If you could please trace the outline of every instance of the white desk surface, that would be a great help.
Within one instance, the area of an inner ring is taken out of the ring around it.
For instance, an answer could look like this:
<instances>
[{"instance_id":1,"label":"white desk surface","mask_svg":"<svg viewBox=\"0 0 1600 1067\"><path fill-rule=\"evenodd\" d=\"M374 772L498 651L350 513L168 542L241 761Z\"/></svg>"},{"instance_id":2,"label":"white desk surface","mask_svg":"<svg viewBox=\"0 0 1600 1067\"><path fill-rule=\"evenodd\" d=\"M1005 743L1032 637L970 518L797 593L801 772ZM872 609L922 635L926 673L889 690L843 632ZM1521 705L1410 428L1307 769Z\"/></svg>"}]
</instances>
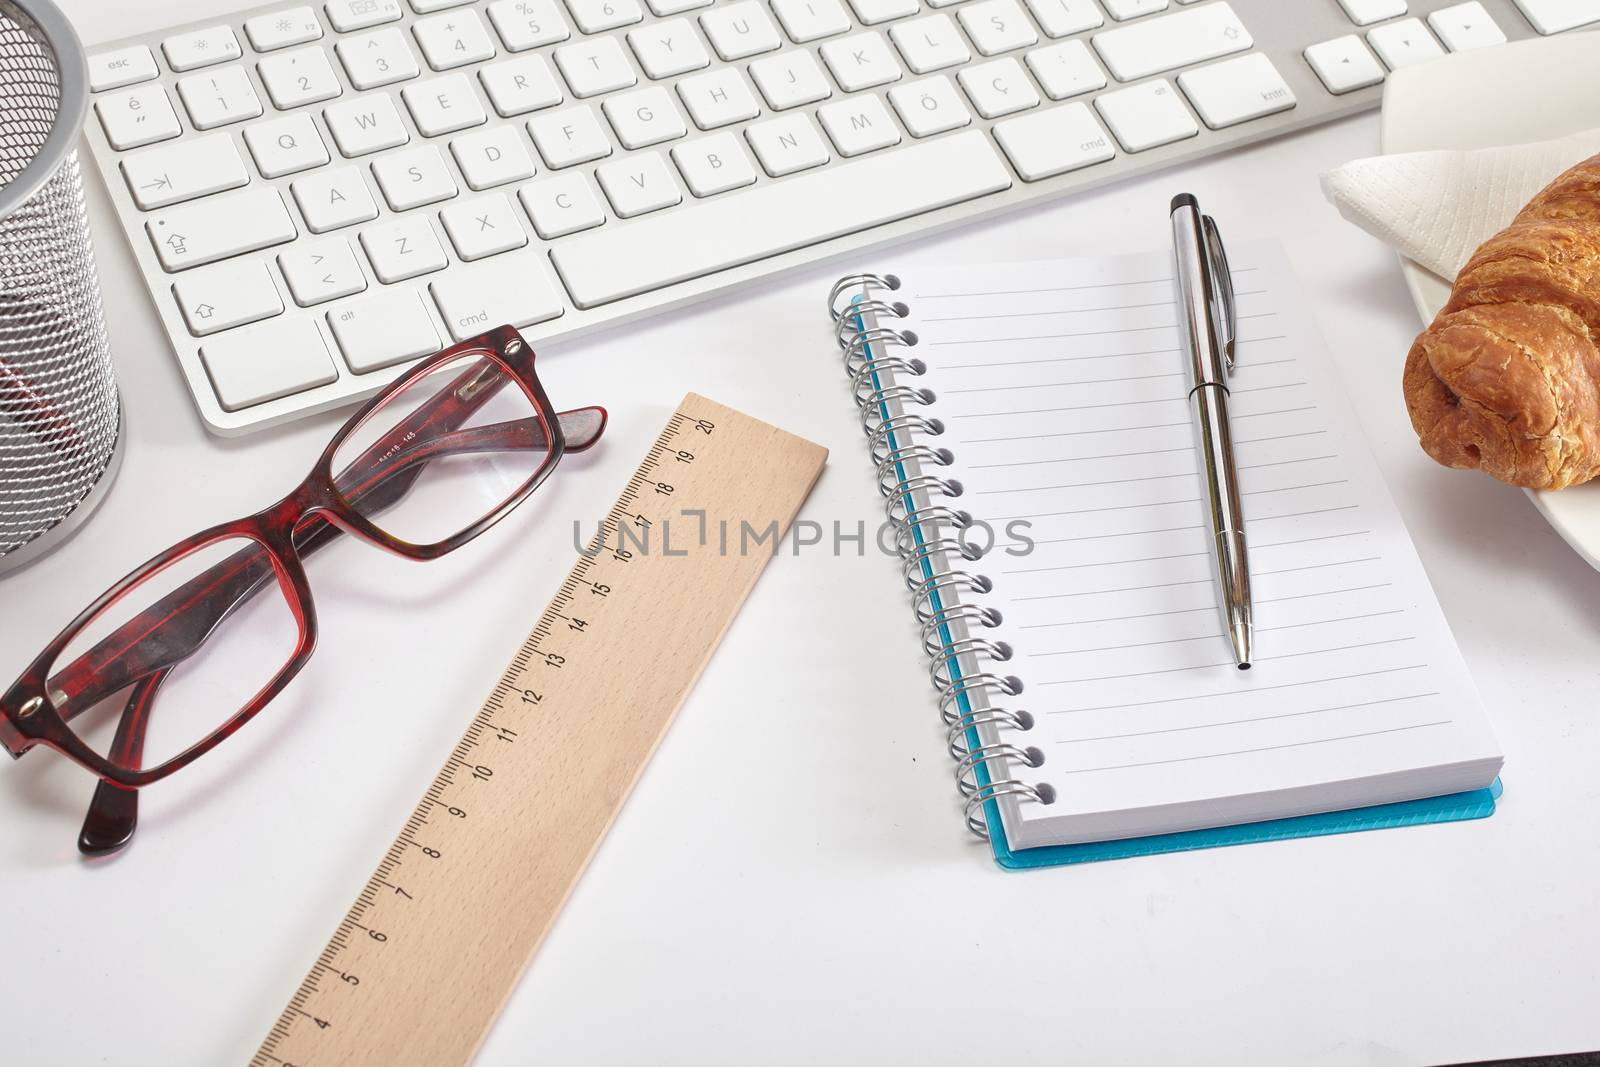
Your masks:
<instances>
[{"instance_id":1,"label":"white desk surface","mask_svg":"<svg viewBox=\"0 0 1600 1067\"><path fill-rule=\"evenodd\" d=\"M890 559L807 553L773 561L484 1046L480 1064L1008 1063L1409 1065L1600 1047L1600 927L1593 904L1600 875L1600 579L1547 528L1521 493L1480 476L1438 469L1416 446L1399 394L1400 361L1418 325L1393 255L1341 220L1319 195L1316 174L1377 147L1372 115L890 252L899 268L954 259L1020 259L1161 246L1170 194L1187 188L1238 237L1284 240L1501 736L1507 757L1501 812L1486 821L1249 846L1026 873L1002 873L962 827L915 633ZM542 354L541 371L557 404L605 403L614 421L598 453L569 460L532 503L454 558L422 566L344 542L312 562L324 639L308 669L261 718L190 770L146 792L139 838L112 862L84 864L73 847L92 779L46 751L0 769L0 879L8 912L0 991L4 1059L15 1064L226 1064L247 1060L569 564L575 517L591 529L679 397L691 388L829 446L834 455L803 516L852 526L879 508L822 309L833 266ZM137 562L204 525L257 509L303 474L342 417L334 414L234 442L209 438L195 415L101 189L90 199L131 442L125 466L101 513L58 553L1 583L0 673L8 679L76 610ZM92 44L150 28L153 5L70 0L64 5ZM170 0L160 20L181 23L216 9L208 0Z\"/></svg>"}]
</instances>

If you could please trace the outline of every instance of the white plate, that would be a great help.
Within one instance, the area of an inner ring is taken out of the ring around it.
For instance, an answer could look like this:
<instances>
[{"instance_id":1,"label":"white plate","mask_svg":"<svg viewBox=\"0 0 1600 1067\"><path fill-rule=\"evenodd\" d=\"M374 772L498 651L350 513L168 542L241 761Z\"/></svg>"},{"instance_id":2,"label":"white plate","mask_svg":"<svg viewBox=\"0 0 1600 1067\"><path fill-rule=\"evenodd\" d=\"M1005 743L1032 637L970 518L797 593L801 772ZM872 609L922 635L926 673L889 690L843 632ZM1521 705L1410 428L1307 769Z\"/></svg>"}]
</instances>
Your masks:
<instances>
[{"instance_id":1,"label":"white plate","mask_svg":"<svg viewBox=\"0 0 1600 1067\"><path fill-rule=\"evenodd\" d=\"M1381 125L1382 152L1389 153L1441 149L1476 149L1552 139L1600 126L1600 34L1582 33L1568 36L1524 41L1474 52L1460 53L1425 65L1403 69L1392 74L1385 89ZM1600 479L1587 484L1556 492L1530 491L1529 496L1553 527L1592 565L1600 570ZM1401 258L1407 284L1424 322L1430 322L1450 296L1450 284L1414 262Z\"/></svg>"}]
</instances>

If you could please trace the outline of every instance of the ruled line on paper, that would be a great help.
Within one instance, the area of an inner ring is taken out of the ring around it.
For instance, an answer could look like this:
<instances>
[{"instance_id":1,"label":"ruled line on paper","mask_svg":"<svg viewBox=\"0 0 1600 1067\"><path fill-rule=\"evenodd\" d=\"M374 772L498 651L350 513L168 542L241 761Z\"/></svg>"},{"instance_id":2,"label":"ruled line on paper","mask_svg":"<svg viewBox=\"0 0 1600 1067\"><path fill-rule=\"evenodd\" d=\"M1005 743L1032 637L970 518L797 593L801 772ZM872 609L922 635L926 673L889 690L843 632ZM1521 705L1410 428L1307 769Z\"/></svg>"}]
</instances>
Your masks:
<instances>
[{"instance_id":1,"label":"ruled line on paper","mask_svg":"<svg viewBox=\"0 0 1600 1067\"><path fill-rule=\"evenodd\" d=\"M1214 663L1194 665L1150 671L1079 678L1058 679L1029 683L1038 686L1061 685L1144 677L1236 666L1232 659ZM1416 640L1415 635L1325 649L1320 649L1274 656L1257 656L1253 661L1259 664L1263 662L1298 658L1382 646Z\"/></svg>"},{"instance_id":2,"label":"ruled line on paper","mask_svg":"<svg viewBox=\"0 0 1600 1067\"><path fill-rule=\"evenodd\" d=\"M1083 596L1104 595L1124 592L1143 591L1197 584L1213 584L1216 579L1208 577L1203 579L1185 580L1128 587L1121 587L1103 590L1080 590L1062 593L1041 594L1027 597L1013 597L1008 599L1018 603L1033 601L1074 598ZM1254 577L1300 572L1377 561L1382 556L1372 556L1358 559L1286 568L1270 571L1254 571Z\"/></svg>"},{"instance_id":3,"label":"ruled line on paper","mask_svg":"<svg viewBox=\"0 0 1600 1067\"><path fill-rule=\"evenodd\" d=\"M1155 307L1168 307L1176 310L1175 302L1169 298L1157 301L1120 304L1098 305L1081 308L1067 308L968 315L932 316L920 316L921 322L942 322L1021 318L1054 315L1076 314L1145 309ZM1266 289L1235 291L1235 298L1267 294ZM1261 314L1237 317L1263 317L1275 312Z\"/></svg>"},{"instance_id":4,"label":"ruled line on paper","mask_svg":"<svg viewBox=\"0 0 1600 1067\"><path fill-rule=\"evenodd\" d=\"M1132 352L1043 358L1043 359L958 364L941 362L940 371L975 370L988 370L1001 367L1028 366L1046 364L1161 354L1175 355L1181 352L1182 348L1171 347L1151 350L1140 350ZM1235 348L1244 345L1286 339L1286 335L1278 334L1248 338L1236 338Z\"/></svg>"},{"instance_id":5,"label":"ruled line on paper","mask_svg":"<svg viewBox=\"0 0 1600 1067\"><path fill-rule=\"evenodd\" d=\"M1085 768L1063 768L1060 773L1075 774L1156 766L1295 748L1390 734L1447 725L1455 720L1447 719L1436 721L1319 739L1217 753L1209 753L1163 760L1146 761Z\"/></svg>"},{"instance_id":6,"label":"ruled line on paper","mask_svg":"<svg viewBox=\"0 0 1600 1067\"><path fill-rule=\"evenodd\" d=\"M970 469L992 469L1109 459L1140 457L1194 451L1194 444L1186 444L1180 447L1103 454L1075 457L1065 457L978 464L972 464ZM1274 442L1292 439L1323 435L1326 430L1315 430L1251 439L1243 439L1233 442L1236 446Z\"/></svg>"},{"instance_id":7,"label":"ruled line on paper","mask_svg":"<svg viewBox=\"0 0 1600 1067\"><path fill-rule=\"evenodd\" d=\"M1348 704L1210 723L1201 723L1155 730L1077 738L1056 739L1055 744L1076 744L1187 732L1284 719L1297 718L1313 715L1407 702L1441 695L1439 690L1423 693L1365 701Z\"/></svg>"},{"instance_id":8,"label":"ruled line on paper","mask_svg":"<svg viewBox=\"0 0 1600 1067\"><path fill-rule=\"evenodd\" d=\"M1198 472L1191 470L1172 474L1113 479L1089 482L1065 483L1047 486L1022 487L1011 489L980 490L974 495L995 495L1038 492L1134 482L1195 477ZM1237 466L1238 470L1260 469L1337 459L1336 455L1322 455L1294 460L1279 461Z\"/></svg>"},{"instance_id":9,"label":"ruled line on paper","mask_svg":"<svg viewBox=\"0 0 1600 1067\"><path fill-rule=\"evenodd\" d=\"M1061 538L1033 538L1029 543L1036 545L1045 545L1116 539L1173 532L1201 531L1207 528L1203 524L1124 531L1106 534L1086 535ZM1351 505L1289 513L1281 515L1250 517L1247 523L1247 529L1259 523L1360 509L1358 505ZM1008 545L1019 545L1025 543L1019 540L1004 543Z\"/></svg>"},{"instance_id":10,"label":"ruled line on paper","mask_svg":"<svg viewBox=\"0 0 1600 1067\"><path fill-rule=\"evenodd\" d=\"M1086 337L1109 336L1178 329L1180 324L1175 322L1143 326L1132 326L1109 330L1089 331L1071 331L1051 334L1010 337L976 338L925 341L924 343L934 347L968 346L978 344L1011 343L1027 341L1044 341ZM1275 317L1275 312L1235 315L1236 321L1244 321Z\"/></svg>"},{"instance_id":11,"label":"ruled line on paper","mask_svg":"<svg viewBox=\"0 0 1600 1067\"><path fill-rule=\"evenodd\" d=\"M1165 283L1169 284L1175 280L1171 275L1157 278L1123 282L1095 283L1016 290L1001 290L944 294L919 292L915 294L918 300L971 298L1014 295L1033 295L1058 292L1121 287L1126 286ZM1257 271L1257 267L1232 268L1229 273L1232 277Z\"/></svg>"},{"instance_id":12,"label":"ruled line on paper","mask_svg":"<svg viewBox=\"0 0 1600 1067\"><path fill-rule=\"evenodd\" d=\"M1009 410L989 412L974 412L944 415L948 419L965 419L987 417L1000 417L1013 418L1024 415L1061 413L1062 412L1148 405L1160 403L1183 404L1186 398L1182 394L1142 400L1098 403L1083 405L1061 406L1043 409ZM1260 386L1229 390L1232 397L1248 393L1271 391L1306 386L1305 380L1268 386Z\"/></svg>"},{"instance_id":13,"label":"ruled line on paper","mask_svg":"<svg viewBox=\"0 0 1600 1067\"><path fill-rule=\"evenodd\" d=\"M1145 648L1224 639L1227 635L1221 631L1202 635L1114 645L1031 652L1031 656L1040 658L1120 651L1137 648ZM1309 627L1331 625L1380 617L1405 614L1405 609L1393 609L1380 612L1267 627L1255 627L1256 634Z\"/></svg>"},{"instance_id":14,"label":"ruled line on paper","mask_svg":"<svg viewBox=\"0 0 1600 1067\"><path fill-rule=\"evenodd\" d=\"M1019 630L1052 629L1073 626L1092 625L1196 613L1213 612L1219 610L1216 603L1199 607L1126 615L1030 624L1014 627ZM1388 588L1393 583L1385 582L1366 586L1344 587L1325 591L1273 598L1257 598L1252 602L1256 606L1273 603L1279 603Z\"/></svg>"},{"instance_id":15,"label":"ruled line on paper","mask_svg":"<svg viewBox=\"0 0 1600 1067\"><path fill-rule=\"evenodd\" d=\"M1085 714L1102 711L1112 711L1217 698L1235 698L1239 693L1234 690L1219 691L1133 702L1077 708L1059 709L1043 713L1049 715ZM1256 693L1361 679L1416 670L1426 669L1430 664L1421 663L1402 666L1267 686L1252 686L1249 692Z\"/></svg>"},{"instance_id":16,"label":"ruled line on paper","mask_svg":"<svg viewBox=\"0 0 1600 1067\"><path fill-rule=\"evenodd\" d=\"M1149 508L1202 502L1200 497L1104 507L1037 513L991 516L989 521L998 522L1020 519L1028 520L1063 516ZM1348 478L1267 489L1260 489L1242 492L1241 496L1263 495L1336 485L1348 484Z\"/></svg>"}]
</instances>

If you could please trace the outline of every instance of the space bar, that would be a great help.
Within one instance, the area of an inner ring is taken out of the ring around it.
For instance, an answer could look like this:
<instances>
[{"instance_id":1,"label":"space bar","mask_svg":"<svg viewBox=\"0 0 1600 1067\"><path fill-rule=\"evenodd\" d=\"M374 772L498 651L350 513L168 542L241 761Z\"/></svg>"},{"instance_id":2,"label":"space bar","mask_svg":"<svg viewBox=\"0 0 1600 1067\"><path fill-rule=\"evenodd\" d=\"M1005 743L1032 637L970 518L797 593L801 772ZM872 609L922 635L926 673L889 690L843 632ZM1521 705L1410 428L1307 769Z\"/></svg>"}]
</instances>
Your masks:
<instances>
[{"instance_id":1,"label":"space bar","mask_svg":"<svg viewBox=\"0 0 1600 1067\"><path fill-rule=\"evenodd\" d=\"M983 132L974 130L855 161L837 163L822 170L624 224L608 226L560 243L550 255L577 307L590 308L1006 189L1012 184L1010 174Z\"/></svg>"}]
</instances>

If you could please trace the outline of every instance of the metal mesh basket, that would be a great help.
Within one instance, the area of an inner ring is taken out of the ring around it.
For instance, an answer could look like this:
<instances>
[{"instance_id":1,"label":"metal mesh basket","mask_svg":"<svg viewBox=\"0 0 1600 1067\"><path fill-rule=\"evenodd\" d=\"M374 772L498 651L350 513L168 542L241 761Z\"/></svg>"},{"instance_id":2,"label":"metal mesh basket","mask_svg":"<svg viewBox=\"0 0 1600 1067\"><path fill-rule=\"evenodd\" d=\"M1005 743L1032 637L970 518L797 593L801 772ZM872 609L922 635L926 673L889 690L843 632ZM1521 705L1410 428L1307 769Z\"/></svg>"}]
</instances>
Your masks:
<instances>
[{"instance_id":1,"label":"metal mesh basket","mask_svg":"<svg viewBox=\"0 0 1600 1067\"><path fill-rule=\"evenodd\" d=\"M87 106L87 72L81 46L62 14L45 0L0 0L0 571L14 567L50 548L93 508L108 485L120 454L120 404L112 367L76 149Z\"/></svg>"}]
</instances>

